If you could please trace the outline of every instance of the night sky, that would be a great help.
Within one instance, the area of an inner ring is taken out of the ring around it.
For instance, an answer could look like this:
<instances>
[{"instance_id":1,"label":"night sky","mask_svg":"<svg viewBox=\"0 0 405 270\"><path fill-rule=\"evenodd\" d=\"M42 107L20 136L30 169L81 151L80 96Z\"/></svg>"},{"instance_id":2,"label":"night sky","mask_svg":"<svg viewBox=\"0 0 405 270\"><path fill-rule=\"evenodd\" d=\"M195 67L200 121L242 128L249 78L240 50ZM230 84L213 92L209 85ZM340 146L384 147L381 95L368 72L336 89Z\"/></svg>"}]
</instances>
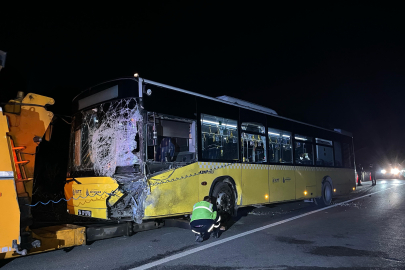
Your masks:
<instances>
[{"instance_id":1,"label":"night sky","mask_svg":"<svg viewBox=\"0 0 405 270\"><path fill-rule=\"evenodd\" d=\"M0 17L0 50L8 52L6 66L0 73L0 102L14 97L17 91L32 92L52 97L57 101L51 110L59 114L70 115L70 101L82 90L97 83L119 77L132 76L136 71L145 78L211 96L229 95L272 108L282 116L327 128L339 128L353 132L357 163L380 162L402 162L405 158L405 107L405 36L404 7L369 1L361 3L341 2L312 5L289 2L283 4L251 5L249 1L238 3L218 4L219 1L201 4L168 1L164 4L140 4L100 9L94 7L71 6L21 7L17 10L2 10Z\"/></svg>"}]
</instances>

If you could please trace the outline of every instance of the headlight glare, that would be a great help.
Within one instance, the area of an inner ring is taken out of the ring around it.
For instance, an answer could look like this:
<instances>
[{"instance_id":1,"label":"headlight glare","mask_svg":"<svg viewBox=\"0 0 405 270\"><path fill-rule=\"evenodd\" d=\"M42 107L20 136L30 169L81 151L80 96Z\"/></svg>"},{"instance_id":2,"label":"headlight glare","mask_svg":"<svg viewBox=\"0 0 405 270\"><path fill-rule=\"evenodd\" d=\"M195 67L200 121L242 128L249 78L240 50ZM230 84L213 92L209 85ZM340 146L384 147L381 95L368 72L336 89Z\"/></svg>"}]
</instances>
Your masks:
<instances>
[{"instance_id":1,"label":"headlight glare","mask_svg":"<svg viewBox=\"0 0 405 270\"><path fill-rule=\"evenodd\" d=\"M394 174L398 174L399 172L399 170L395 168L393 169L391 169L391 173Z\"/></svg>"}]
</instances>

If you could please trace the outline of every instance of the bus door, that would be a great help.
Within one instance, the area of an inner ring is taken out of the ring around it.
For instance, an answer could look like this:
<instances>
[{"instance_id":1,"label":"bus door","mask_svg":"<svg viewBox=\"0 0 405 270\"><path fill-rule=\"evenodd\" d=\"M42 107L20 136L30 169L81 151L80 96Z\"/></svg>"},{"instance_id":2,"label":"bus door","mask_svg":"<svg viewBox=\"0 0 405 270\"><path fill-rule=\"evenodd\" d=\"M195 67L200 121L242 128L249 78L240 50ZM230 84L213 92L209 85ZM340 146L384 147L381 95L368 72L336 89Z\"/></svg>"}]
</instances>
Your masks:
<instances>
[{"instance_id":1,"label":"bus door","mask_svg":"<svg viewBox=\"0 0 405 270\"><path fill-rule=\"evenodd\" d=\"M294 144L294 156L296 167L295 166L296 186L296 200L316 197L317 188L316 167L314 167L314 146L312 142L312 138L305 136L296 134Z\"/></svg>"},{"instance_id":2,"label":"bus door","mask_svg":"<svg viewBox=\"0 0 405 270\"><path fill-rule=\"evenodd\" d=\"M270 165L269 170L269 177L268 182L269 180L270 198L270 202L276 202L283 201L294 200L296 196L295 192L296 182L296 178L294 172L294 166L280 165Z\"/></svg>"},{"instance_id":3,"label":"bus door","mask_svg":"<svg viewBox=\"0 0 405 270\"><path fill-rule=\"evenodd\" d=\"M268 165L254 164L242 164L242 201L243 205L247 205L265 203L269 203L269 197L268 174Z\"/></svg>"},{"instance_id":4,"label":"bus door","mask_svg":"<svg viewBox=\"0 0 405 270\"><path fill-rule=\"evenodd\" d=\"M265 164L267 160L266 143L266 139L265 135L261 135L256 132L256 134L244 132L242 134L242 156L243 160L242 169L242 201L243 205L247 205L263 203L269 203L268 175L268 165ZM249 128L252 124L248 123L243 123L242 125L246 131L250 131Z\"/></svg>"},{"instance_id":5,"label":"bus door","mask_svg":"<svg viewBox=\"0 0 405 270\"><path fill-rule=\"evenodd\" d=\"M270 202L286 201L295 199L295 179L293 162L291 132L272 128L268 128L269 152L269 162L275 165L269 165L269 176L268 180L269 184Z\"/></svg>"}]
</instances>

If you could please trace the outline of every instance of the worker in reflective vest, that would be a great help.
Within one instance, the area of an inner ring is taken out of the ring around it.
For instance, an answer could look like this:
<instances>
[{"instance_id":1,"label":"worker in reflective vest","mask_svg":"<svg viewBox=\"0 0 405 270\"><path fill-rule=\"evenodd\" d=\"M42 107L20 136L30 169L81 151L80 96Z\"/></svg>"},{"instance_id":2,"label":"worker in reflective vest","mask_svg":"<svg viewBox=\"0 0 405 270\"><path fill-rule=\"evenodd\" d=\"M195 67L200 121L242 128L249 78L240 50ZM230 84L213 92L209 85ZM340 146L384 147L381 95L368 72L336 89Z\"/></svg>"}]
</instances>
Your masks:
<instances>
[{"instance_id":1,"label":"worker in reflective vest","mask_svg":"<svg viewBox=\"0 0 405 270\"><path fill-rule=\"evenodd\" d=\"M220 224L221 217L217 213L216 206L211 203L211 199L209 196L205 196L203 201L198 202L193 206L193 210L190 223L191 229L195 233L197 242L202 242L206 237L209 233L213 232L213 237L217 239L219 231L218 228Z\"/></svg>"}]
</instances>

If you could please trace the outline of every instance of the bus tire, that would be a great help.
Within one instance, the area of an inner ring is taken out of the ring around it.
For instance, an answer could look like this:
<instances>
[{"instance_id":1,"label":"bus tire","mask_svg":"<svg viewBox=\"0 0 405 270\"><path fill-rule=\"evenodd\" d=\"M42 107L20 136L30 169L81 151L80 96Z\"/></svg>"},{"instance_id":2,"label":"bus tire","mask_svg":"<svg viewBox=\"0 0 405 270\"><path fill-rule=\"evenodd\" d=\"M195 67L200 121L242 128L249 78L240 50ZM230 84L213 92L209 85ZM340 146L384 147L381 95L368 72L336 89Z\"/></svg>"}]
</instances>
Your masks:
<instances>
[{"instance_id":1,"label":"bus tire","mask_svg":"<svg viewBox=\"0 0 405 270\"><path fill-rule=\"evenodd\" d=\"M315 204L322 207L324 206L328 206L331 204L333 195L332 186L330 182L329 181L325 181L322 185L322 196L314 199Z\"/></svg>"},{"instance_id":2,"label":"bus tire","mask_svg":"<svg viewBox=\"0 0 405 270\"><path fill-rule=\"evenodd\" d=\"M234 195L232 189L228 184L223 182L218 182L215 186L213 190L212 196L214 200L213 204L214 203L216 204L219 215L223 216L224 220L229 218L233 215L234 209Z\"/></svg>"}]
</instances>

